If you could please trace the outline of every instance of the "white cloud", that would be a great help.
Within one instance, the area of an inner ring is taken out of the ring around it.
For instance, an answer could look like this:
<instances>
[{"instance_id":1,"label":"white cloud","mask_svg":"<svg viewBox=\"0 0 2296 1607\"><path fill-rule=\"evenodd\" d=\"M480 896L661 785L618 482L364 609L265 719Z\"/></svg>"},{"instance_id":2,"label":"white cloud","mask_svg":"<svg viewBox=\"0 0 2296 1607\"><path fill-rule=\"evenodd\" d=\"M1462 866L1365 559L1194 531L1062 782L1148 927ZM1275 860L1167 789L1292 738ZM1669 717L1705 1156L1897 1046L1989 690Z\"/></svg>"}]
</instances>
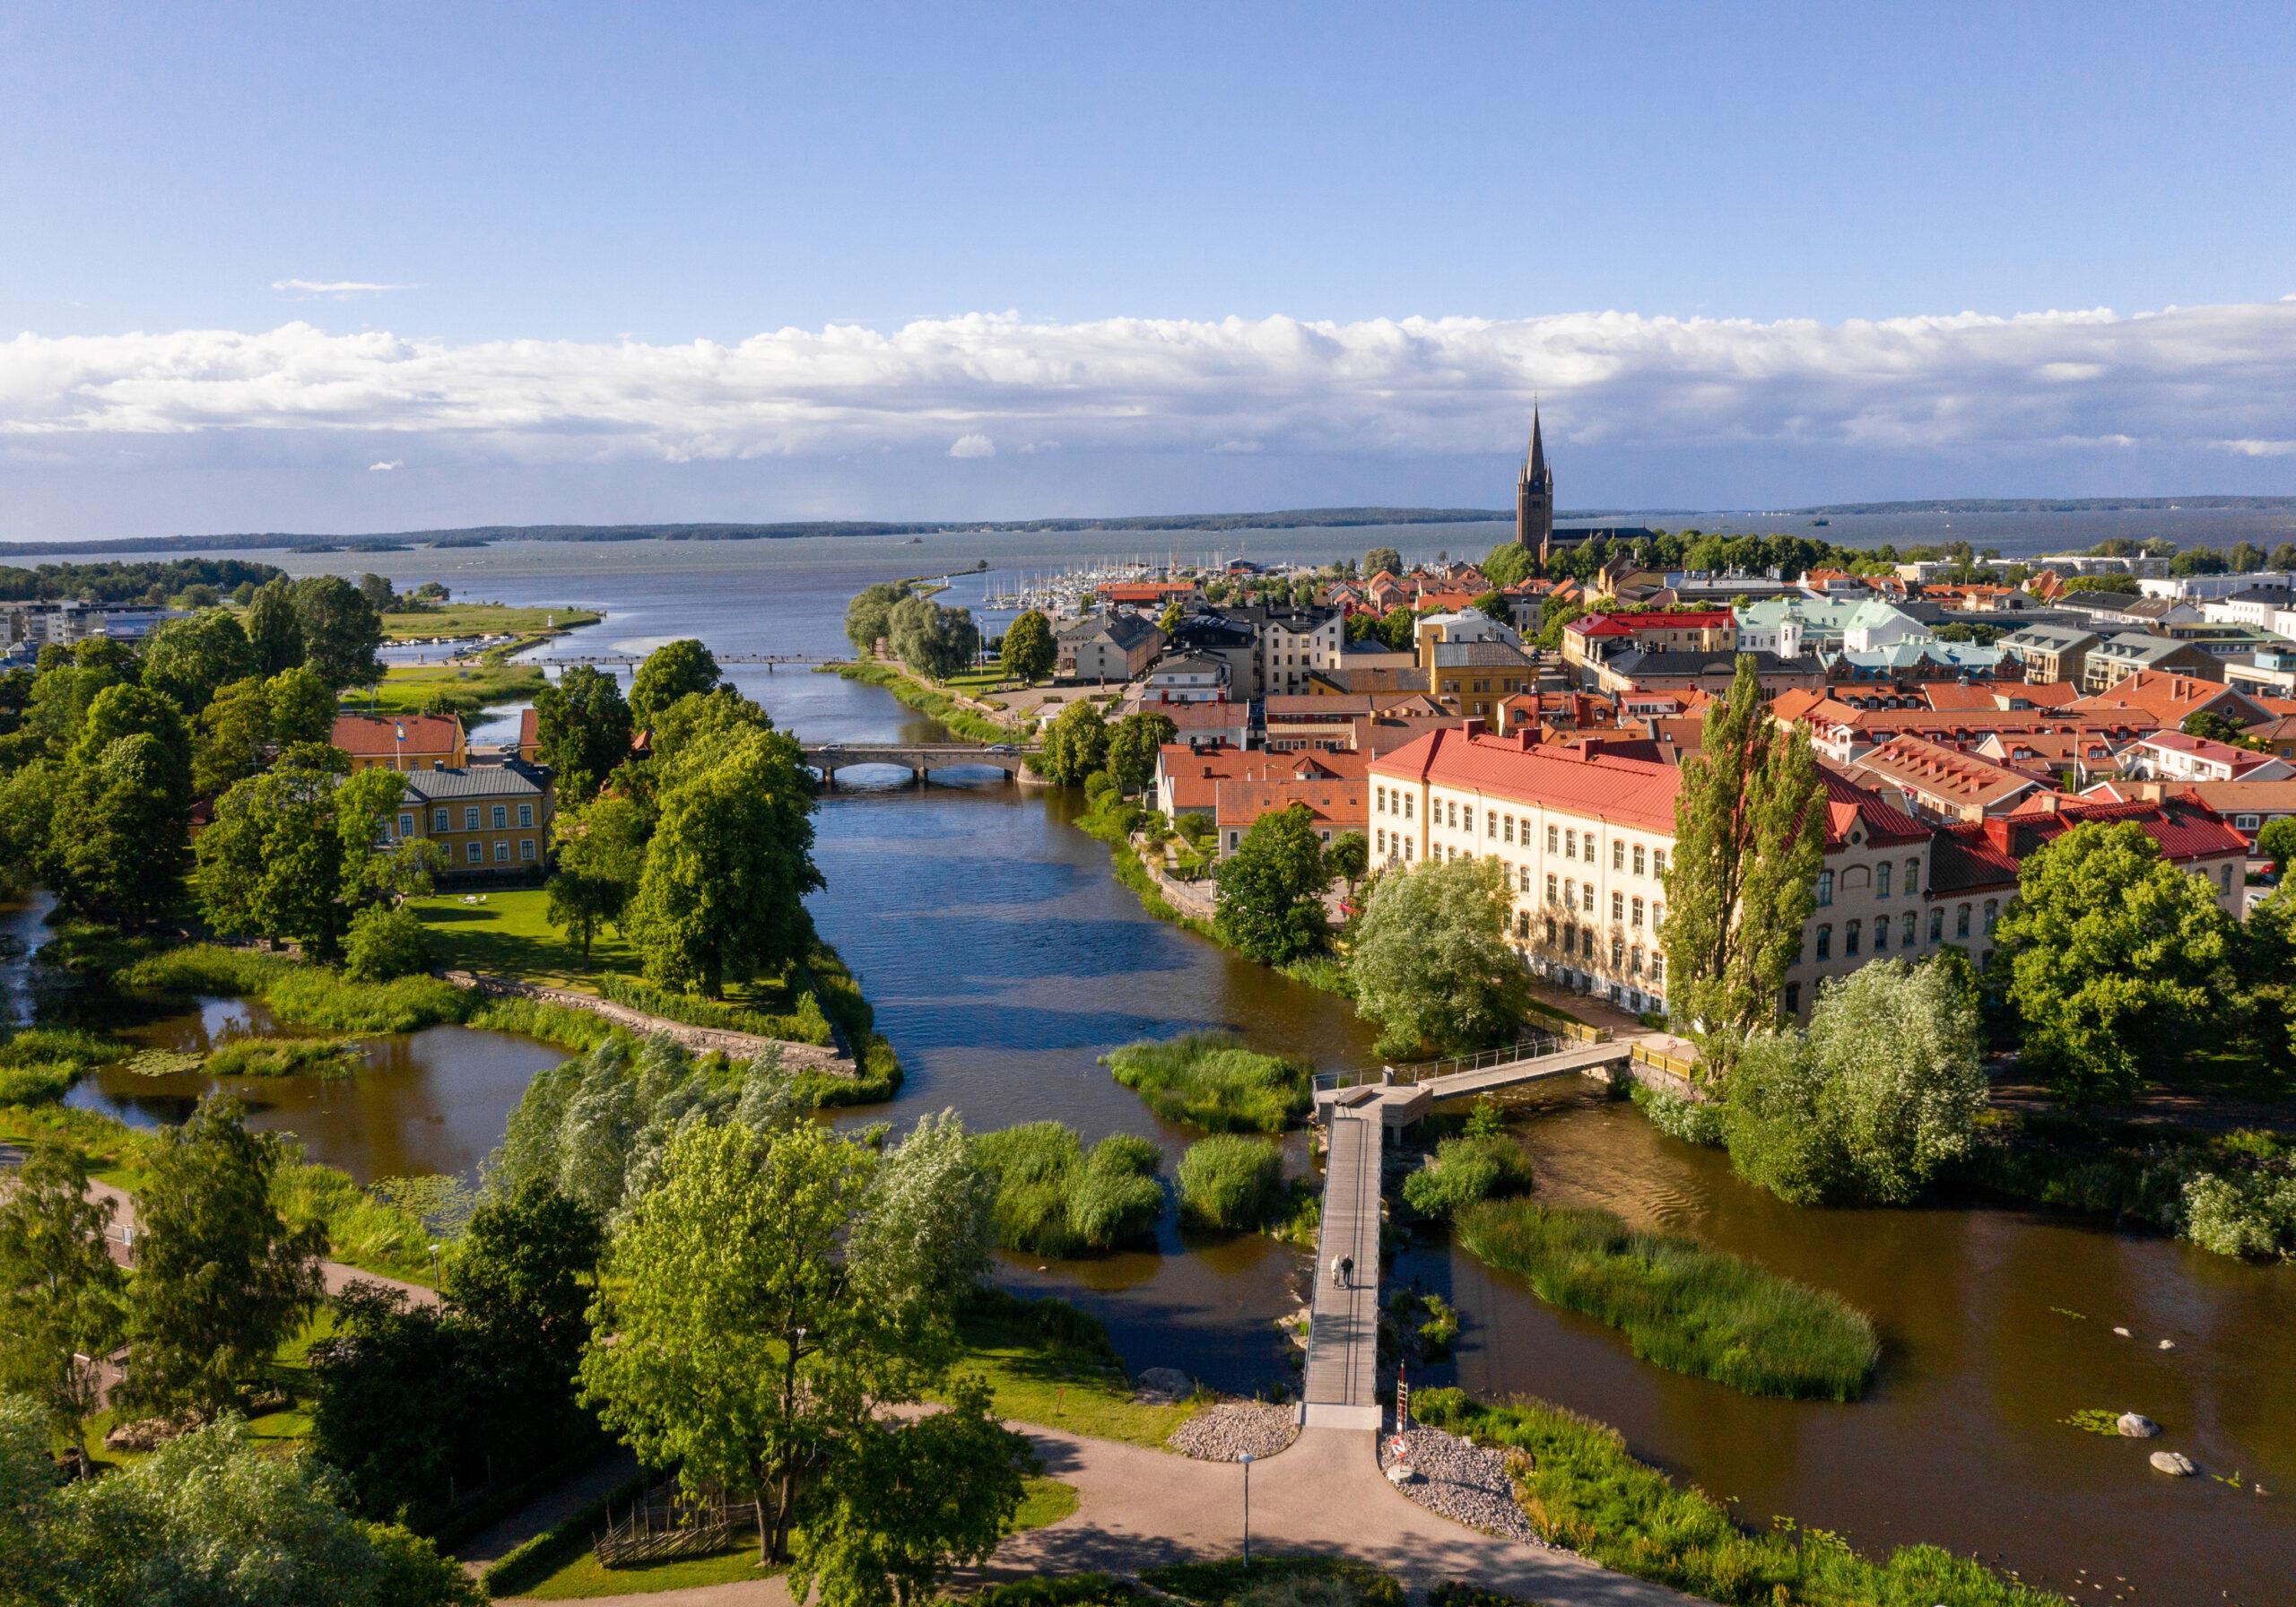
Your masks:
<instances>
[{"instance_id":1,"label":"white cloud","mask_svg":"<svg viewBox=\"0 0 2296 1607\"><path fill-rule=\"evenodd\" d=\"M351 281L318 281L299 278L290 278L271 282L273 291L347 299L353 296L387 293L420 288L414 284Z\"/></svg>"},{"instance_id":2,"label":"white cloud","mask_svg":"<svg viewBox=\"0 0 2296 1607\"><path fill-rule=\"evenodd\" d=\"M1207 449L1214 455L1248 455L1261 453L1264 449L1264 444L1258 440L1239 439L1218 441Z\"/></svg>"},{"instance_id":3,"label":"white cloud","mask_svg":"<svg viewBox=\"0 0 2296 1607\"><path fill-rule=\"evenodd\" d=\"M2296 439L2242 439L2220 441L2210 443L2220 449L2251 457L2274 457L2296 455Z\"/></svg>"},{"instance_id":4,"label":"white cloud","mask_svg":"<svg viewBox=\"0 0 2296 1607\"><path fill-rule=\"evenodd\" d=\"M924 318L887 332L846 325L764 332L734 344L508 340L460 343L377 332L334 334L299 320L263 332L199 330L0 340L0 438L117 437L211 431L370 432L451 439L467 453L533 461L599 460L636 454L670 461L890 451L991 456L996 439L1061 443L1068 451L1335 453L1414 456L1518 450L1532 394L1543 396L1551 438L1656 451L1785 447L1912 454L1986 449L2048 454L2083 441L2275 455L2296 413L2296 301L2118 313L2106 309L1771 323L1588 311L1510 321L1465 317L1310 322L1287 317L1038 323L1007 314Z\"/></svg>"},{"instance_id":5,"label":"white cloud","mask_svg":"<svg viewBox=\"0 0 2296 1607\"><path fill-rule=\"evenodd\" d=\"M378 461L369 464L369 472L388 472L395 471L404 466L404 460L394 459L386 461Z\"/></svg>"}]
</instances>

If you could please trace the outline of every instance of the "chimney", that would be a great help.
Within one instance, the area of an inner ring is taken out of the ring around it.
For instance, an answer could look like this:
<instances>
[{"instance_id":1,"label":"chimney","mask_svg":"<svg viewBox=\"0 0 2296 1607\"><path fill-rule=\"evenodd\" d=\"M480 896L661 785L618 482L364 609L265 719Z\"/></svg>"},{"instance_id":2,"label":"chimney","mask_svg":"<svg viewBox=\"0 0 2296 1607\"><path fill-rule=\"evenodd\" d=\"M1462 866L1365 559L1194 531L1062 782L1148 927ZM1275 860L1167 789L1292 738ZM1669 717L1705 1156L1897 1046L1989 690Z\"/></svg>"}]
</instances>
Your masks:
<instances>
[{"instance_id":1,"label":"chimney","mask_svg":"<svg viewBox=\"0 0 2296 1607\"><path fill-rule=\"evenodd\" d=\"M1463 734L1470 739L1482 737L1486 734L1487 728L1485 720L1478 717L1471 717L1464 719L1461 727Z\"/></svg>"},{"instance_id":2,"label":"chimney","mask_svg":"<svg viewBox=\"0 0 2296 1607\"><path fill-rule=\"evenodd\" d=\"M1591 763L1603 756L1605 745L1603 738L1589 736L1581 739L1576 745L1578 754L1583 761Z\"/></svg>"}]
</instances>

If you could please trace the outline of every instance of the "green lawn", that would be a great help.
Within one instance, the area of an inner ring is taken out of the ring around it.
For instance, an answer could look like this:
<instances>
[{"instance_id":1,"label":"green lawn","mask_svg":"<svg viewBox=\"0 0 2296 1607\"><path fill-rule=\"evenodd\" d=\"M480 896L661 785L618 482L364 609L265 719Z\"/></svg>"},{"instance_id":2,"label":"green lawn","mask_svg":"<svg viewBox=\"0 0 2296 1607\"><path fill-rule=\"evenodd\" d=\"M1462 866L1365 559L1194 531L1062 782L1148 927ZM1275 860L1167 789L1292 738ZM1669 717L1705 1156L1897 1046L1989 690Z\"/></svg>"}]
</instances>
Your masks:
<instances>
[{"instance_id":1,"label":"green lawn","mask_svg":"<svg viewBox=\"0 0 2296 1607\"><path fill-rule=\"evenodd\" d=\"M416 714L436 699L467 717L491 705L529 701L548 684L541 668L528 664L498 663L474 665L404 665L388 666L380 687L354 689L343 699L346 710L390 714Z\"/></svg>"},{"instance_id":2,"label":"green lawn","mask_svg":"<svg viewBox=\"0 0 2296 1607\"><path fill-rule=\"evenodd\" d=\"M567 1600L641 1594L770 1578L784 1571L781 1564L760 1568L753 1542L730 1551L696 1557L665 1559L623 1568L604 1568L588 1550L581 1552L535 1586L522 1593L519 1599ZM1028 1478L1022 1502L1008 1533L1055 1523L1075 1511L1079 1497L1074 1486L1049 1477Z\"/></svg>"},{"instance_id":3,"label":"green lawn","mask_svg":"<svg viewBox=\"0 0 2296 1607\"><path fill-rule=\"evenodd\" d=\"M1081 1348L1062 1345L1026 1322L989 1314L968 1313L961 1321L961 1334L967 1350L960 1368L980 1375L991 1388L996 1413L1006 1420L1035 1424L1089 1437L1161 1447L1172 1431L1199 1410L1195 1402L1155 1406L1137 1402L1121 1368Z\"/></svg>"},{"instance_id":4,"label":"green lawn","mask_svg":"<svg viewBox=\"0 0 2296 1607\"><path fill-rule=\"evenodd\" d=\"M609 926L594 940L589 968L582 967L578 951L547 919L547 892L537 889L487 890L483 904L464 904L459 891L416 900L413 904L432 937L434 962L447 967L516 977L544 985L596 993L597 977L609 969L634 973L640 968L638 956L623 938Z\"/></svg>"},{"instance_id":5,"label":"green lawn","mask_svg":"<svg viewBox=\"0 0 2296 1607\"><path fill-rule=\"evenodd\" d=\"M509 634L525 636L595 623L603 616L595 612L563 606L519 607L494 604L457 604L423 612L384 613L382 620L385 638L393 642Z\"/></svg>"}]
</instances>

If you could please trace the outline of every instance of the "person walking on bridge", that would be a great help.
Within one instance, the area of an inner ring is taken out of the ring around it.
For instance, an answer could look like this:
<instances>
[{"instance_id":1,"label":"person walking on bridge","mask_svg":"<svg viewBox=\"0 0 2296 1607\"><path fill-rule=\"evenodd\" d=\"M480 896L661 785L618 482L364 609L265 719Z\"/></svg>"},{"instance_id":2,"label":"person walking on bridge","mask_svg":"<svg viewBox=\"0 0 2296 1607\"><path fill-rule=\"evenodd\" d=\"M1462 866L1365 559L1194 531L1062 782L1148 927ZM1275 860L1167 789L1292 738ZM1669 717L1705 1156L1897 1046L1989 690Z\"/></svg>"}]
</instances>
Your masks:
<instances>
[{"instance_id":1,"label":"person walking on bridge","mask_svg":"<svg viewBox=\"0 0 2296 1607\"><path fill-rule=\"evenodd\" d=\"M1335 1284L1343 1289L1352 1288L1353 1264L1352 1255L1343 1255L1334 1259L1333 1271Z\"/></svg>"}]
</instances>

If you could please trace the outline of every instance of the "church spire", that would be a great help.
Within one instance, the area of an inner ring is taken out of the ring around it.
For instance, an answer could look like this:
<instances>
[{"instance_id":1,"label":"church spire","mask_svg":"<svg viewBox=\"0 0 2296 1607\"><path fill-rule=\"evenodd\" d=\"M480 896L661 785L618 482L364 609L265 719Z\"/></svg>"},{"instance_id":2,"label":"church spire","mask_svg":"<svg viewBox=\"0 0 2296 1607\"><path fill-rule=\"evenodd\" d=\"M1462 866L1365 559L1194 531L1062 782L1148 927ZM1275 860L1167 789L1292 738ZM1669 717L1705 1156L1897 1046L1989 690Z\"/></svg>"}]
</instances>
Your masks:
<instances>
[{"instance_id":1,"label":"church spire","mask_svg":"<svg viewBox=\"0 0 2296 1607\"><path fill-rule=\"evenodd\" d=\"M1551 549L1553 523L1554 495L1553 480L1544 455L1540 413L1535 399L1534 417L1525 463L1518 479L1518 543L1536 553L1543 565Z\"/></svg>"},{"instance_id":2,"label":"church spire","mask_svg":"<svg viewBox=\"0 0 2296 1607\"><path fill-rule=\"evenodd\" d=\"M1526 457L1525 478L1526 482L1535 487L1544 484L1549 475L1544 456L1539 409L1535 400L1534 419Z\"/></svg>"}]
</instances>

